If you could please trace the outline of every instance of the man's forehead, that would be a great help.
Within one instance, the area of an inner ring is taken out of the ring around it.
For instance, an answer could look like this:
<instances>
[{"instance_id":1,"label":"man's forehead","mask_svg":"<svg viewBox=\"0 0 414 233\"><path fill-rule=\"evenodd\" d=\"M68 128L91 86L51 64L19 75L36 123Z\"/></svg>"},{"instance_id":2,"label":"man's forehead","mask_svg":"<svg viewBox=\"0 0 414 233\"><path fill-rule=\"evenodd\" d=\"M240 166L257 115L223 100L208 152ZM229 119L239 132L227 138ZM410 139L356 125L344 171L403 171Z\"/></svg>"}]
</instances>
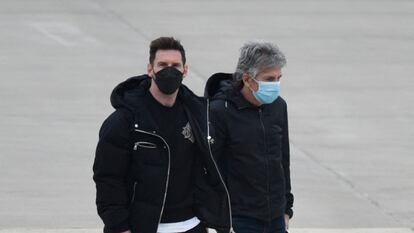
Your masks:
<instances>
[{"instance_id":1,"label":"man's forehead","mask_svg":"<svg viewBox=\"0 0 414 233\"><path fill-rule=\"evenodd\" d=\"M155 55L155 60L182 60L182 56L180 51L176 50L157 50L156 54Z\"/></svg>"},{"instance_id":2,"label":"man's forehead","mask_svg":"<svg viewBox=\"0 0 414 233\"><path fill-rule=\"evenodd\" d=\"M282 72L281 73L281 68L277 67L269 67L271 68L266 68L262 70L257 74L260 75L274 75L279 76Z\"/></svg>"}]
</instances>

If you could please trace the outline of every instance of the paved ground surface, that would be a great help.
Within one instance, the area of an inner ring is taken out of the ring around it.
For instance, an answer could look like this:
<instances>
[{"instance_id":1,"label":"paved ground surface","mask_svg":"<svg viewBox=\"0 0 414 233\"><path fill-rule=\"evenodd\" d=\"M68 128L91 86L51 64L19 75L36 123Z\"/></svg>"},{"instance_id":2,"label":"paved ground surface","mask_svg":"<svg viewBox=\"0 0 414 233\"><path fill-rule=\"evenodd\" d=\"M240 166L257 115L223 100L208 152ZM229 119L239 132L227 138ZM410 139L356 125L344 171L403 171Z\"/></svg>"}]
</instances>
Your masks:
<instances>
[{"instance_id":1,"label":"paved ground surface","mask_svg":"<svg viewBox=\"0 0 414 233\"><path fill-rule=\"evenodd\" d=\"M406 228L350 228L346 229L328 228L314 228L310 229L310 228L295 228L288 231L291 233L413 233L414 231L410 229ZM0 233L101 233L103 229L81 229L77 228L67 229L40 229L18 228L12 229L8 229L0 230ZM215 231L210 230L209 233L215 233Z\"/></svg>"},{"instance_id":2,"label":"paved ground surface","mask_svg":"<svg viewBox=\"0 0 414 233\"><path fill-rule=\"evenodd\" d=\"M14 1L0 0L0 7L0 232L60 232L100 232L101 223L96 215L94 203L94 188L91 169L98 129L105 116L110 113L109 94L115 85L129 76L143 73L146 69L149 40L162 35L173 35L181 39L187 51L191 73L185 83L201 95L205 80L215 71L233 72L239 48L246 40L261 39L276 42L288 56L288 62L282 83L283 94L289 105L292 149L292 173L293 187L296 198L292 232L359 232L409 232L414 226L414 78L414 2L410 0L350 0L233 1L200 1L180 0L174 1L130 0Z\"/></svg>"}]
</instances>

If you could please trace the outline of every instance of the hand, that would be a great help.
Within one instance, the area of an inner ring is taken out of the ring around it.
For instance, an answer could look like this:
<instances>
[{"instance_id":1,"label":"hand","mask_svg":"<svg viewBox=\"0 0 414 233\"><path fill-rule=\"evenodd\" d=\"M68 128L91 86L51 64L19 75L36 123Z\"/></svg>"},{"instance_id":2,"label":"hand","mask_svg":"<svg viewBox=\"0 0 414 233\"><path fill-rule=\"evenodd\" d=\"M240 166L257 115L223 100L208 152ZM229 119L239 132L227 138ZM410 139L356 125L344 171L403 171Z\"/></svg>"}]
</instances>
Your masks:
<instances>
[{"instance_id":1,"label":"hand","mask_svg":"<svg viewBox=\"0 0 414 233\"><path fill-rule=\"evenodd\" d=\"M131 233L131 231L129 230L125 231L120 233Z\"/></svg>"},{"instance_id":2,"label":"hand","mask_svg":"<svg viewBox=\"0 0 414 233\"><path fill-rule=\"evenodd\" d=\"M286 232L289 228L289 219L290 221L289 215L285 214L284 216L285 222L285 224Z\"/></svg>"}]
</instances>

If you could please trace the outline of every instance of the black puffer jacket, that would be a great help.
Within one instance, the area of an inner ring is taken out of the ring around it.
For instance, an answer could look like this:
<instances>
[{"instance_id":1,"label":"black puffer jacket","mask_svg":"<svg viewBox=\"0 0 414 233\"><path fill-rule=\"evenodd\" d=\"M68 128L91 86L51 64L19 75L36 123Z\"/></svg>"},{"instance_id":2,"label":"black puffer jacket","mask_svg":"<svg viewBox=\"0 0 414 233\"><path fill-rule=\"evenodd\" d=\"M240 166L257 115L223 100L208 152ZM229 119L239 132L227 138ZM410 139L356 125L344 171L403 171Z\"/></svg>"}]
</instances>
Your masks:
<instances>
[{"instance_id":1,"label":"black puffer jacket","mask_svg":"<svg viewBox=\"0 0 414 233\"><path fill-rule=\"evenodd\" d=\"M150 85L150 78L146 75L131 78L120 84L115 88L111 96L111 102L116 111L106 119L101 128L93 169L97 192L96 201L98 212L105 225L104 232L118 233L130 229L135 233L156 233L167 194L170 165L170 157L169 146L164 139L155 132L155 124L146 110L142 99ZM208 227L225 230L229 228L230 217L228 196L226 189L210 152L208 143L207 104L206 100L196 96L182 84L177 98L182 102L192 129L197 145L198 151L196 161L197 167L195 176L196 184L194 197L195 203L194 207L197 217Z\"/></svg>"},{"instance_id":2,"label":"black puffer jacket","mask_svg":"<svg viewBox=\"0 0 414 233\"><path fill-rule=\"evenodd\" d=\"M284 214L292 215L293 196L291 192L290 175L290 162L287 109L286 103L280 96L272 104L266 104L259 107L252 106L231 83L233 74L217 73L208 80L205 90L205 95L212 99L210 106L212 130L212 137L214 138L213 153L225 179L230 194L233 216L241 216L250 217L264 221L269 221Z\"/></svg>"}]
</instances>

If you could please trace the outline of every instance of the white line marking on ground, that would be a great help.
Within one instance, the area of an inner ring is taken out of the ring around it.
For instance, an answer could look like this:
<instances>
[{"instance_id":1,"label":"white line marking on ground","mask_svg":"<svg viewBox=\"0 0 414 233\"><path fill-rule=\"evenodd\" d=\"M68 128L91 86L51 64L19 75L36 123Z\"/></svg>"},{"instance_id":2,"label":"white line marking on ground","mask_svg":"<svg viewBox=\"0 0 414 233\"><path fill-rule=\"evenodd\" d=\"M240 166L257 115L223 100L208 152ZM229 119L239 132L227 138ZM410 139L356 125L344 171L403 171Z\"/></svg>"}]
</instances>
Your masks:
<instances>
[{"instance_id":1,"label":"white line marking on ground","mask_svg":"<svg viewBox=\"0 0 414 233\"><path fill-rule=\"evenodd\" d=\"M82 44L93 45L97 45L102 44L97 40L90 36L85 34L81 29L76 26L69 23L63 22L31 22L28 24L47 37L53 40L66 47L71 47Z\"/></svg>"},{"instance_id":2,"label":"white line marking on ground","mask_svg":"<svg viewBox=\"0 0 414 233\"><path fill-rule=\"evenodd\" d=\"M50 25L43 23L31 23L30 25L36 29L47 37L53 40L66 47L70 47L74 45L74 44L66 40L55 34L51 31L51 29Z\"/></svg>"}]
</instances>

